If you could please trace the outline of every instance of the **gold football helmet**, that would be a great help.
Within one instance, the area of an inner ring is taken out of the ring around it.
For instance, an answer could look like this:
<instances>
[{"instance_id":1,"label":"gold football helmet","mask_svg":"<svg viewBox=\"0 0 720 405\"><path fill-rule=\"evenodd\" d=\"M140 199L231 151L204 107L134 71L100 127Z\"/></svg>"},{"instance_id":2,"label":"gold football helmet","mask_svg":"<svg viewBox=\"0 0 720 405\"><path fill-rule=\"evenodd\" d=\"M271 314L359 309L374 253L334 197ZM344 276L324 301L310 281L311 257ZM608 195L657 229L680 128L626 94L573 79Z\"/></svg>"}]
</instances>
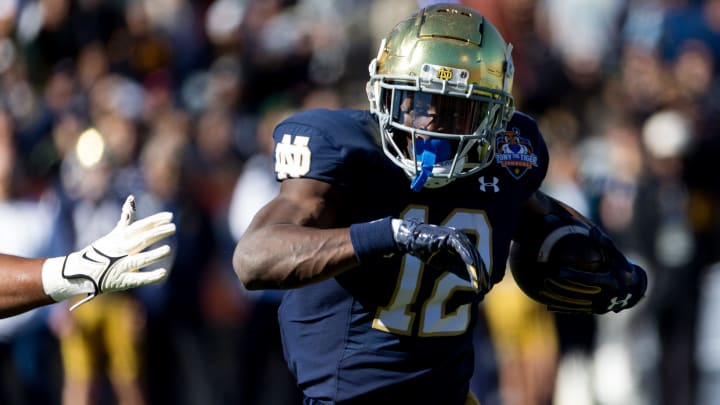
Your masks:
<instances>
[{"instance_id":1,"label":"gold football helmet","mask_svg":"<svg viewBox=\"0 0 720 405\"><path fill-rule=\"evenodd\" d=\"M387 38L382 40L377 56L369 63L370 77L366 88L371 110L378 117L384 153L413 180L411 187L417 191L425 187L439 187L447 184L456 178L471 175L488 166L494 160L494 147L496 134L504 129L514 110L514 102L511 93L514 70L511 54L512 46L506 43L494 26L477 11L457 4L438 4L423 9L396 25Z\"/></svg>"}]
</instances>

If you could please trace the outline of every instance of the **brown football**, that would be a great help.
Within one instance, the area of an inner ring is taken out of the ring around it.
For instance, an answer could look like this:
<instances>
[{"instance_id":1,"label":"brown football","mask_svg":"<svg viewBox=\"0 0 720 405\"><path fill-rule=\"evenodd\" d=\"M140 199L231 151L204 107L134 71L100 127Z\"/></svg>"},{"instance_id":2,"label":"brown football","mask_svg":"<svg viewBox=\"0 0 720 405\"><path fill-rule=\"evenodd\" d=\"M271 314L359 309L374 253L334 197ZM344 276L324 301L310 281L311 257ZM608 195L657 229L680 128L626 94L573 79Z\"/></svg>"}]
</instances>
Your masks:
<instances>
[{"instance_id":1,"label":"brown football","mask_svg":"<svg viewBox=\"0 0 720 405\"><path fill-rule=\"evenodd\" d=\"M549 252L548 263L553 266L562 267L570 267L579 270L589 272L598 272L602 267L603 258L602 254L586 235L576 233L572 233L562 237L554 243Z\"/></svg>"},{"instance_id":2,"label":"brown football","mask_svg":"<svg viewBox=\"0 0 720 405\"><path fill-rule=\"evenodd\" d=\"M548 216L532 227L533 231L526 235L522 241L514 241L511 247L508 263L513 276L519 287L529 296L542 302L540 291L544 290L545 279L556 275L559 269L566 267L588 272L598 272L603 270L603 254L588 236L590 229L588 225L574 218L560 218L556 216Z\"/></svg>"}]
</instances>

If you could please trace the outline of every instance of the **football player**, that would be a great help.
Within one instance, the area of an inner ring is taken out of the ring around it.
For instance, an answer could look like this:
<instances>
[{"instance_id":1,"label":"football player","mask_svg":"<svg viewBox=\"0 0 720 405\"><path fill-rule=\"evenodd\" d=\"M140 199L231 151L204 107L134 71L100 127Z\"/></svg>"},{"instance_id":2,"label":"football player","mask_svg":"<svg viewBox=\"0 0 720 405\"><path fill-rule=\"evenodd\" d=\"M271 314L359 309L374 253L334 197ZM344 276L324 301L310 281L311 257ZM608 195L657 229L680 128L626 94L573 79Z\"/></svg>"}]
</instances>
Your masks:
<instances>
[{"instance_id":1,"label":"football player","mask_svg":"<svg viewBox=\"0 0 720 405\"><path fill-rule=\"evenodd\" d=\"M538 234L535 218L553 217L558 229L579 234L602 252L604 265L592 272L554 264L539 257L537 270L544 275L538 296L550 309L595 314L632 307L644 295L646 280L644 270L628 262L603 233L571 209L538 191L547 169L549 153L533 118L515 110L511 94L514 68L510 48L490 22L473 9L453 4L426 7L395 26L371 63L367 88L370 110L314 110L299 112L275 128L275 174L281 182L280 194L259 211L235 249L233 264L240 279L248 289L287 289L279 313L286 361L309 404L362 403L462 404L476 402L469 391L473 357L472 329L476 318L476 307L493 285L503 278L512 240L554 240Z\"/></svg>"},{"instance_id":2,"label":"football player","mask_svg":"<svg viewBox=\"0 0 720 405\"><path fill-rule=\"evenodd\" d=\"M78 296L86 296L71 306L71 310L102 293L124 290L162 281L167 277L167 270L162 268L145 271L136 271L170 256L171 250L167 244L148 251L143 251L149 246L175 233L175 225L172 221L172 214L168 212L160 212L135 222L135 199L131 194L124 203L119 221L114 229L82 250L61 257L49 258L29 258L0 254L0 266L3 276L0 285L0 317L7 317L39 307Z\"/></svg>"}]
</instances>

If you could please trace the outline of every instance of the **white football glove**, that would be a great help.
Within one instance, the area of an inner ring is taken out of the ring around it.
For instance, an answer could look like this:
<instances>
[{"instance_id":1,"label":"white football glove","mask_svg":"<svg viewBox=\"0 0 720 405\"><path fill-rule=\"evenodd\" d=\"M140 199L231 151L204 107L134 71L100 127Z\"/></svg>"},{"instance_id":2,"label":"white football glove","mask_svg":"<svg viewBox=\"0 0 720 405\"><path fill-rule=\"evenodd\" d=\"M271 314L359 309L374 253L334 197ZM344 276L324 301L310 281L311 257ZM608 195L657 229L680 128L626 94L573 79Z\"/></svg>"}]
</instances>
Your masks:
<instances>
[{"instance_id":1,"label":"white football glove","mask_svg":"<svg viewBox=\"0 0 720 405\"><path fill-rule=\"evenodd\" d=\"M145 248L175 233L176 227L172 222L173 216L171 212L160 212L135 222L135 203L134 196L130 195L123 205L120 220L112 231L81 250L62 257L50 258L44 262L42 270L42 280L44 292L58 302L80 294L87 294L87 297L72 306L71 311L80 305L103 293L125 290L162 281L167 277L167 270L163 268L142 272L136 271L170 256L171 250L168 244L143 253Z\"/></svg>"}]
</instances>

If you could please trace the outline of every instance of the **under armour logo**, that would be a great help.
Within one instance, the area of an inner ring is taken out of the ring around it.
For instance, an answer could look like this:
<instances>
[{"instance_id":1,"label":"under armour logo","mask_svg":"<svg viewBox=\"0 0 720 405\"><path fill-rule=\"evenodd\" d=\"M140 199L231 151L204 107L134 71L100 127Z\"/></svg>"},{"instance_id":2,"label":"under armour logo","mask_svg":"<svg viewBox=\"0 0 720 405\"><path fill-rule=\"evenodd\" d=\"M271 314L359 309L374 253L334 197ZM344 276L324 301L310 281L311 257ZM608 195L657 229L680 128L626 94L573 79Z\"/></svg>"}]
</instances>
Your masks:
<instances>
[{"instance_id":1,"label":"under armour logo","mask_svg":"<svg viewBox=\"0 0 720 405\"><path fill-rule=\"evenodd\" d=\"M628 293L623 299L619 299L619 297L615 297L611 298L610 303L611 304L607 307L608 311L613 310L613 312L617 306L618 311L628 306L629 302L632 297L632 293Z\"/></svg>"},{"instance_id":2,"label":"under armour logo","mask_svg":"<svg viewBox=\"0 0 720 405\"><path fill-rule=\"evenodd\" d=\"M484 176L481 176L478 180L480 184L480 190L484 192L488 191L488 187L492 187L492 191L496 193L500 191L500 189L498 185L499 180L497 177L493 176L493 181L491 182L486 182Z\"/></svg>"}]
</instances>

